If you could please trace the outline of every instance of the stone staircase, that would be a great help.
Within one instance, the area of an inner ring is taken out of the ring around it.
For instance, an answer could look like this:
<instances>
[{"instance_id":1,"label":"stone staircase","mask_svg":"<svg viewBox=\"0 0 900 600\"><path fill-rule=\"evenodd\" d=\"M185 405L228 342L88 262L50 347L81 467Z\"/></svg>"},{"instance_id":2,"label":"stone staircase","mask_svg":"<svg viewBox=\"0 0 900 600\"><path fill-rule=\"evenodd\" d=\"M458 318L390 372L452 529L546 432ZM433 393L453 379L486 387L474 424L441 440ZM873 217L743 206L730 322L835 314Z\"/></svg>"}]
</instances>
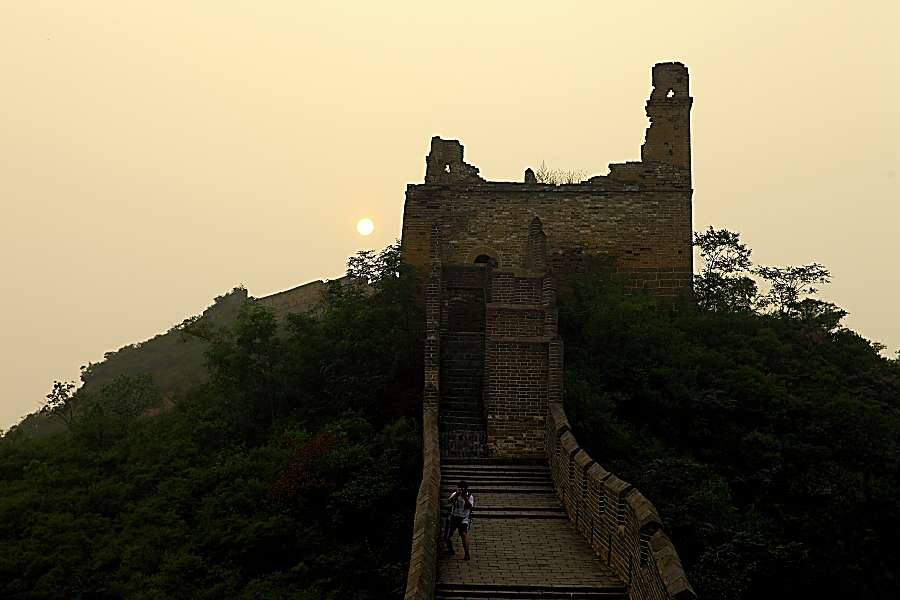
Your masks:
<instances>
[{"instance_id":1,"label":"stone staircase","mask_svg":"<svg viewBox=\"0 0 900 600\"><path fill-rule=\"evenodd\" d=\"M488 455L487 436L487 425L483 404L484 333L448 333L441 336L440 375L440 387L441 391L439 417L441 457L485 459Z\"/></svg>"},{"instance_id":2,"label":"stone staircase","mask_svg":"<svg viewBox=\"0 0 900 600\"><path fill-rule=\"evenodd\" d=\"M455 555L439 555L435 600L489 599L514 598L519 600L556 599L591 599L624 600L628 598L625 586L602 561L570 521L555 491L548 467L540 464L516 463L484 459L467 462L459 458L442 460L441 500L443 508L460 480L466 480L475 500L470 535L472 560L464 562L458 535L454 536Z\"/></svg>"}]
</instances>

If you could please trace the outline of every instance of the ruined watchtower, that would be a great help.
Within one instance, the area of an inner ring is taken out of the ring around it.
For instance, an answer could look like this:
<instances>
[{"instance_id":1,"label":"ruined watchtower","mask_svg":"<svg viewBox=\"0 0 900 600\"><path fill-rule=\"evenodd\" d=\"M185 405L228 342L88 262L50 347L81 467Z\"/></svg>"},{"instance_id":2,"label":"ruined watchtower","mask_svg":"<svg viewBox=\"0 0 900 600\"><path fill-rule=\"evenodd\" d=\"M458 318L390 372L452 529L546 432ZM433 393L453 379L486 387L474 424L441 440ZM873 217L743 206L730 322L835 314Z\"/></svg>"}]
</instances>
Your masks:
<instances>
[{"instance_id":1,"label":"ruined watchtower","mask_svg":"<svg viewBox=\"0 0 900 600\"><path fill-rule=\"evenodd\" d=\"M666 307L692 291L692 262L690 98L687 68L681 63L659 63L652 68L653 89L645 109L650 122L641 151L641 161L609 164L609 175L595 176L576 184L557 185L538 183L529 168L522 182L487 182L479 176L477 168L464 162L461 143L434 137L426 161L425 182L407 187L402 234L405 261L427 268L427 299L426 396L440 397L442 451L452 455L469 452L488 457L542 456L547 402L562 400L562 344L556 329L556 296L597 257L612 257L616 270L633 290L646 289Z\"/></svg>"}]
</instances>

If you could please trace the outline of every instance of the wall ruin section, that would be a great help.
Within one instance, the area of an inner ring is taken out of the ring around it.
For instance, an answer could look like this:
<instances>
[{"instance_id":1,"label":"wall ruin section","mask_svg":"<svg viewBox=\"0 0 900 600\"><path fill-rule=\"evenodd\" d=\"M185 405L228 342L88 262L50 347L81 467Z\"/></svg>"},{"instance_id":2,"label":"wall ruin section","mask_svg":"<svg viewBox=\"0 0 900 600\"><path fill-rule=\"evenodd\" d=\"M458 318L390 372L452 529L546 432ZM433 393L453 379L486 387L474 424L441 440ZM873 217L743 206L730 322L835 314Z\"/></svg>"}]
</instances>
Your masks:
<instances>
[{"instance_id":1,"label":"wall ruin section","mask_svg":"<svg viewBox=\"0 0 900 600\"><path fill-rule=\"evenodd\" d=\"M692 241L690 112L692 99L689 95L687 68L680 63L660 63L653 68L653 91L645 106L650 123L641 151L642 161L609 165L609 175L592 177L578 184L556 185L539 183L527 174L523 183L485 181L478 174L478 169L464 162L462 145L458 141L433 138L426 162L426 182L407 186L402 235L404 257L409 263L422 266L429 262L429 243L432 225L442 229L441 254L445 262L466 263L474 248L485 247L493 250L501 268L524 267L530 222L539 217L546 235L547 266L557 274L561 293L568 290L571 279L584 272L593 257L615 257L615 268L634 289L646 288L665 305L672 306L678 297L690 295L692 284Z\"/></svg>"}]
</instances>

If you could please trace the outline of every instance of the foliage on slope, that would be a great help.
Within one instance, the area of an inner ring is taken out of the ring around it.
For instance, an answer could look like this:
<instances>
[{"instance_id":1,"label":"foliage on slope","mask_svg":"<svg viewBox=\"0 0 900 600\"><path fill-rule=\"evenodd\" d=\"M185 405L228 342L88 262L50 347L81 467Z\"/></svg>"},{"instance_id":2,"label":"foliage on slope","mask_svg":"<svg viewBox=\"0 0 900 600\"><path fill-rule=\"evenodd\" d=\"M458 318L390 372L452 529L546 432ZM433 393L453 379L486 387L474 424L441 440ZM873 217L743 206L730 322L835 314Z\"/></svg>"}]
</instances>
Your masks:
<instances>
[{"instance_id":1,"label":"foliage on slope","mask_svg":"<svg viewBox=\"0 0 900 600\"><path fill-rule=\"evenodd\" d=\"M650 296L626 296L610 278L599 277L577 288L575 297L560 307L560 329L566 343L566 409L581 444L598 462L634 484L656 504L700 597L747 599L769 597L774 590L821 598L878 598L900 596L900 556L895 543L900 527L900 360L883 359L875 345L837 324L834 307L822 304L805 312L799 299L786 310L763 312L749 307L746 285L734 286L743 300L719 304L721 310L683 308L675 314L659 311Z\"/></svg>"},{"instance_id":2,"label":"foliage on slope","mask_svg":"<svg viewBox=\"0 0 900 600\"><path fill-rule=\"evenodd\" d=\"M411 284L395 246L380 255L364 255L351 260L351 272L371 278L375 292L362 294L355 286L332 286L327 299L328 308L321 318L296 316L280 331L272 313L248 301L233 329L187 322L184 329L207 337L210 380L194 389L170 411L153 418L137 419L98 436L96 427L76 427L69 433L38 441L7 436L0 445L0 597L13 599L64 598L267 598L377 598L402 595L409 558L409 536L421 467L421 442L410 410L421 392L420 328L412 312Z\"/></svg>"},{"instance_id":3,"label":"foliage on slope","mask_svg":"<svg viewBox=\"0 0 900 600\"><path fill-rule=\"evenodd\" d=\"M197 338L184 339L178 331L174 329L142 342L126 345L118 350L105 353L103 361L83 366L81 372L82 387L75 393L94 395L100 392L103 385L121 377L133 377L151 374L155 385L163 394L169 406L191 388L207 380L208 372L204 365L206 361L204 353L208 346L205 341ZM239 286L226 294L215 298L214 304L205 310L201 317L224 327L233 327L239 309L247 296L246 290ZM10 430L14 435L37 439L57 434L66 429L66 425L46 410L41 410L27 416Z\"/></svg>"},{"instance_id":4,"label":"foliage on slope","mask_svg":"<svg viewBox=\"0 0 900 600\"><path fill-rule=\"evenodd\" d=\"M201 338L185 339L174 329L143 342L127 345L117 351L105 353L103 362L89 364L83 368L81 376L85 391L94 392L103 384L122 375L132 376L152 372L156 386L166 395L181 395L192 387L205 381L208 375L204 367L207 345ZM231 292L215 298L213 305L207 308L199 318L203 318L221 327L233 327L238 312L247 296L246 289L237 286Z\"/></svg>"}]
</instances>

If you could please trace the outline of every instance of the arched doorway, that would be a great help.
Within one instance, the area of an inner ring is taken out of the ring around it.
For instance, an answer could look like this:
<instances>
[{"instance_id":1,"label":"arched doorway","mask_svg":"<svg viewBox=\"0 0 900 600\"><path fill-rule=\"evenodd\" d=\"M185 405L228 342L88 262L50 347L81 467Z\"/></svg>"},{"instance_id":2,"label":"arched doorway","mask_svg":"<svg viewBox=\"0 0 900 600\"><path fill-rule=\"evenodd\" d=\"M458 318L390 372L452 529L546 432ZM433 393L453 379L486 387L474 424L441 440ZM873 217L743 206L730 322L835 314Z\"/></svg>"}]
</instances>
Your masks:
<instances>
[{"instance_id":1,"label":"arched doorway","mask_svg":"<svg viewBox=\"0 0 900 600\"><path fill-rule=\"evenodd\" d=\"M493 259L497 261L498 265L501 263L499 255L496 251L489 247L485 246L479 246L472 249L469 253L466 260L466 264L477 264L481 265L486 264L489 260Z\"/></svg>"}]
</instances>

